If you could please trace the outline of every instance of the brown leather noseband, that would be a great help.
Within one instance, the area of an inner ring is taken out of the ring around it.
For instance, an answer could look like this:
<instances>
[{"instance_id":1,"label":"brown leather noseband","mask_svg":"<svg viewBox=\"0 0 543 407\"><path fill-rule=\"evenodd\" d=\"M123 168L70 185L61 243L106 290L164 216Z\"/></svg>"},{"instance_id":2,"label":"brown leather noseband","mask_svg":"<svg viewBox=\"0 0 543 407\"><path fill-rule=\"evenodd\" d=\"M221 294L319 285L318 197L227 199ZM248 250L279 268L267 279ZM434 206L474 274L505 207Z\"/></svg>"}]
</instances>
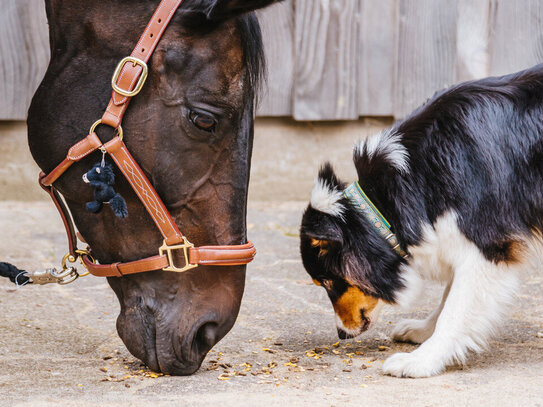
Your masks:
<instances>
[{"instance_id":1,"label":"brown leather noseband","mask_svg":"<svg viewBox=\"0 0 543 407\"><path fill-rule=\"evenodd\" d=\"M256 252L253 244L249 242L243 245L211 246L195 247L179 230L174 220L144 173L131 155L123 141L122 119L131 98L139 93L147 76L147 63L172 17L183 0L162 0L130 56L123 59L118 65L112 79L113 90L111 99L102 118L93 124L88 136L70 148L66 158L48 174L40 173L39 183L51 196L63 220L69 240L69 253L64 257L73 262L79 257L92 275L104 277L119 277L124 275L162 269L167 271L182 272L200 265L222 265L226 266L246 264L253 260ZM70 166L97 150L108 153L129 182L163 236L164 240L158 255L126 263L96 264L89 250L77 250L77 236L68 210L53 184ZM99 124L108 125L116 129L116 136L108 142L102 143L94 131ZM183 264L177 266L174 262L174 251L180 251L184 259Z\"/></svg>"}]
</instances>

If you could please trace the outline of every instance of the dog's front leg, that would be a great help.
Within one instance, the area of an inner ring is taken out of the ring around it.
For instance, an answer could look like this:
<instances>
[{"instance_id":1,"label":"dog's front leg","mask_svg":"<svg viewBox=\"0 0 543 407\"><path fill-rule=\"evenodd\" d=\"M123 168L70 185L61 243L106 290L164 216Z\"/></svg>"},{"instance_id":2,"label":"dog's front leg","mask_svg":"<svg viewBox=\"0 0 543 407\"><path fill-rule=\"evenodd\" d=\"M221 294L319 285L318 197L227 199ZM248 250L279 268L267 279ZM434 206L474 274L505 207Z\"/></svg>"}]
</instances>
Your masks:
<instances>
[{"instance_id":1,"label":"dog's front leg","mask_svg":"<svg viewBox=\"0 0 543 407\"><path fill-rule=\"evenodd\" d=\"M451 282L446 287L444 291L440 305L424 320L410 319L404 319L397 324L392 333L393 338L395 341L416 343L416 344L420 344L427 340L434 333L436 324L439 316L440 315L446 301L451 287Z\"/></svg>"},{"instance_id":2,"label":"dog's front leg","mask_svg":"<svg viewBox=\"0 0 543 407\"><path fill-rule=\"evenodd\" d=\"M437 321L433 335L417 349L411 353L398 353L388 358L383 367L384 373L400 377L427 377L439 374L448 366L456 362L464 363L469 351L482 351L490 335L501 320L504 314L505 306L510 303L513 294L517 286L517 276L513 271L504 266L497 266L485 260L477 251L466 257L462 264L455 268L454 275L449 294Z\"/></svg>"}]
</instances>

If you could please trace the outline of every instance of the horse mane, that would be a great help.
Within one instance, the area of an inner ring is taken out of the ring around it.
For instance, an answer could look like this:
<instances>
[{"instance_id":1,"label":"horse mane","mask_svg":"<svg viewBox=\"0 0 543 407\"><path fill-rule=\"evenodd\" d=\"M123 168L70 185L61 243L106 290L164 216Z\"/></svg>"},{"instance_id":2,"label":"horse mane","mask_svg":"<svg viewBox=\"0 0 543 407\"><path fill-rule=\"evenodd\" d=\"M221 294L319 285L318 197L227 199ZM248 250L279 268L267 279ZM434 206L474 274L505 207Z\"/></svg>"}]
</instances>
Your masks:
<instances>
[{"instance_id":1,"label":"horse mane","mask_svg":"<svg viewBox=\"0 0 543 407\"><path fill-rule=\"evenodd\" d=\"M250 89L254 89L255 94L257 95L266 79L266 62L264 53L264 49L261 30L258 20L254 12L240 16L237 20L241 35L241 39L243 51L243 61L247 71Z\"/></svg>"}]
</instances>

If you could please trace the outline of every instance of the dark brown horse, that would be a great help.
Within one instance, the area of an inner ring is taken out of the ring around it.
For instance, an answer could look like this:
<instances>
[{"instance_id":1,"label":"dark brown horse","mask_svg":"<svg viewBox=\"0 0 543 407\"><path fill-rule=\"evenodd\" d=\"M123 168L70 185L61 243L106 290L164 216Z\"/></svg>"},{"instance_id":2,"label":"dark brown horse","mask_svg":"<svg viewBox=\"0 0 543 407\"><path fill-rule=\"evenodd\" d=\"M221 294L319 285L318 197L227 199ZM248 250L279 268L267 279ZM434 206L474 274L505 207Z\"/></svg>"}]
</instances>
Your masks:
<instances>
[{"instance_id":1,"label":"dark brown horse","mask_svg":"<svg viewBox=\"0 0 543 407\"><path fill-rule=\"evenodd\" d=\"M255 90L264 66L260 29L252 10L270 4L274 0L186 0L176 13L149 62L149 77L141 93L132 101L123 121L125 143L155 188L184 234L196 245L246 243L246 202L252 144ZM158 0L45 0L50 32L51 61L44 79L34 97L28 116L29 145L34 158L43 171L49 172L65 157L69 147L86 136L91 124L101 117L111 95L110 78L117 63L132 50L158 4ZM215 267L201 266L183 273L175 273L161 270L108 280L120 300L121 310L117 322L117 330L130 352L156 371L173 374L191 374L200 366L206 353L231 329L237 316L244 288L245 266ZM93 200L92 191L80 178L102 156L97 152L71 167L55 184L66 200L78 228L100 262L130 261L157 254L162 238L145 209L119 171L115 187L126 199L129 215L126 219L116 218L109 209L93 215L85 210L85 202ZM109 128L100 125L99 136L105 142L113 135Z\"/></svg>"}]
</instances>

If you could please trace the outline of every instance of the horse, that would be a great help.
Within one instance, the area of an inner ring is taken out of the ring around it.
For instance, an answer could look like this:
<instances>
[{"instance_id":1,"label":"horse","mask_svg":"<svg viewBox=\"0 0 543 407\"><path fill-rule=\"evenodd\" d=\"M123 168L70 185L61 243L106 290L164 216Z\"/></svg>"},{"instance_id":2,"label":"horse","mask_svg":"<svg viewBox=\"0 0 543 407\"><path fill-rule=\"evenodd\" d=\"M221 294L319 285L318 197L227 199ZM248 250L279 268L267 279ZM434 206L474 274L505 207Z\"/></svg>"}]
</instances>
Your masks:
<instances>
[{"instance_id":1,"label":"horse","mask_svg":"<svg viewBox=\"0 0 543 407\"><path fill-rule=\"evenodd\" d=\"M232 245L246 242L246 209L257 90L265 69L261 32L254 11L278 0L185 0L174 14L149 62L149 74L146 84L128 108L123 123L125 143L173 217L193 243L200 245ZM158 4L159 0L45 0L49 29L51 59L44 78L34 96L28 114L28 143L34 160L45 173L50 172L66 156L68 148L86 136L90 125L101 116L111 96L111 76L117 63L132 50ZM175 375L189 375L198 370L207 352L228 333L237 318L245 282L245 265L233 266L203 266L181 273L159 270L120 277L108 277L108 282L119 300L120 308L116 328L127 349L154 371ZM155 255L163 239L150 216L125 178L116 170L116 189L125 199L129 217L119 218L107 209L95 214L85 210L85 203L93 200L92 189L80 179L102 157L99 150L71 166L54 186L63 196L78 230L100 263L125 262ZM96 132L103 143L114 136L113 129L100 125Z\"/></svg>"}]
</instances>

